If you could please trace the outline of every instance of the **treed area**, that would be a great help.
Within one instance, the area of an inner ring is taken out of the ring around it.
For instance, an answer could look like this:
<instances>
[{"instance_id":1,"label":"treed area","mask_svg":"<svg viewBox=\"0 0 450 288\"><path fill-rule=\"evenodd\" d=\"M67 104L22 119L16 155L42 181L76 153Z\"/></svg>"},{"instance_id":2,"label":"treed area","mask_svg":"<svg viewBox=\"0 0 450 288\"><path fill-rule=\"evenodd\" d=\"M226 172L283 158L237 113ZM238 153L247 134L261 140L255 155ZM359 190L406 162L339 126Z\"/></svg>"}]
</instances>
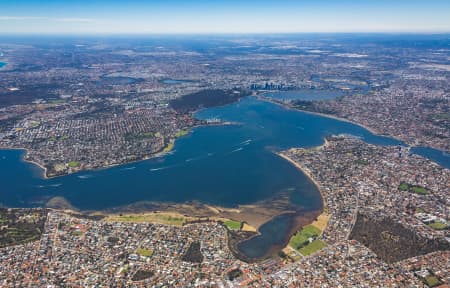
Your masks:
<instances>
[{"instance_id":1,"label":"treed area","mask_svg":"<svg viewBox=\"0 0 450 288\"><path fill-rule=\"evenodd\" d=\"M251 93L243 90L237 90L207 89L209 90L204 90L194 93L188 94L179 98L170 101L170 106L178 112L183 113L190 112L201 108L205 108L224 105L235 102L237 100L242 97L247 96Z\"/></svg>"},{"instance_id":2,"label":"treed area","mask_svg":"<svg viewBox=\"0 0 450 288\"><path fill-rule=\"evenodd\" d=\"M43 232L48 210L46 209L12 209L0 208L0 248L8 246L21 244L33 241L39 240Z\"/></svg>"},{"instance_id":3,"label":"treed area","mask_svg":"<svg viewBox=\"0 0 450 288\"><path fill-rule=\"evenodd\" d=\"M378 220L370 218L363 214L358 214L356 222L349 239L354 239L360 242L373 251L379 257L385 261L391 263L412 257L429 253L440 250L450 250L449 243L443 239L427 239L417 234L413 231L394 221L388 218Z\"/></svg>"},{"instance_id":4,"label":"treed area","mask_svg":"<svg viewBox=\"0 0 450 288\"><path fill-rule=\"evenodd\" d=\"M154 272L153 271L143 270L138 270L133 276L131 279L133 280L131 281L139 281L150 278L150 277L154 276Z\"/></svg>"},{"instance_id":5,"label":"treed area","mask_svg":"<svg viewBox=\"0 0 450 288\"><path fill-rule=\"evenodd\" d=\"M201 263L203 260L203 256L200 250L200 242L196 241L197 242L192 242L184 255L183 254L182 260L187 262L196 263Z\"/></svg>"}]
</instances>

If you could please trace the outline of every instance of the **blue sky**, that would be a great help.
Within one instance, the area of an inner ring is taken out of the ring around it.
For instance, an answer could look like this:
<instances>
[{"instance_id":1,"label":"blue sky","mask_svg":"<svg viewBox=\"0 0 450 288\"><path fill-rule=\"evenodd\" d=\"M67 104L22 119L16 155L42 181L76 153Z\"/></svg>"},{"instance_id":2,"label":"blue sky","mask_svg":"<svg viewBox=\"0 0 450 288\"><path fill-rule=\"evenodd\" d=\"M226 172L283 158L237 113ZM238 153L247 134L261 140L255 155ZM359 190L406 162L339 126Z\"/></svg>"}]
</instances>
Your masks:
<instances>
[{"instance_id":1,"label":"blue sky","mask_svg":"<svg viewBox=\"0 0 450 288\"><path fill-rule=\"evenodd\" d=\"M150 33L235 33L319 32L450 32L450 0L345 0L341 1L323 0L222 0L184 0L130 0L126 1L108 0L0 0L0 33L24 33L28 34L39 33L74 34L91 33L131 33L135 34Z\"/></svg>"}]
</instances>

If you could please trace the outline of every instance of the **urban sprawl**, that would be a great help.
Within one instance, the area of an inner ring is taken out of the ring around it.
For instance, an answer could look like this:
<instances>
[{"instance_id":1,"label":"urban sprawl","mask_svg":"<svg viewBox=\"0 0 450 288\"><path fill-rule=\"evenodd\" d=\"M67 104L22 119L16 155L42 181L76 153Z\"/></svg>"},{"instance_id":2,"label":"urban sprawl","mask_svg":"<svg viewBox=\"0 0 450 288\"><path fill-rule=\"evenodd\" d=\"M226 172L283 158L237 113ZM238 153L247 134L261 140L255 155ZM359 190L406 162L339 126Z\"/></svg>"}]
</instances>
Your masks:
<instances>
[{"instance_id":1,"label":"urban sprawl","mask_svg":"<svg viewBox=\"0 0 450 288\"><path fill-rule=\"evenodd\" d=\"M291 148L278 154L290 161L314 181L323 196L324 210L317 220L298 231L283 250L272 257L249 263L243 261L230 249L229 236L246 225L224 220L192 221L187 215L169 216L165 224L137 220L128 215L96 215L44 208L0 208L0 287L388 287L448 287L450 283L449 219L450 171L423 157L410 153L410 146L426 146L450 152L450 109L448 49L423 48L419 45L389 45L378 42L358 45L344 40L289 38L256 38L226 38L200 49L157 40L147 43L120 43L88 40L60 45L49 43L26 44L0 43L0 61L9 63L0 69L0 148L26 148L25 159L46 168L45 176L49 177L145 159L171 150L174 140L198 125L218 124L220 119L198 120L193 113L203 107L225 104L221 99L196 102L194 98L205 99L211 94L222 95L230 102L251 94L265 97L266 92L294 90L334 91L342 95L332 100L276 100L296 109L325 114L353 121L378 133L402 140L405 146L377 146L348 135L329 135L322 146L309 148Z\"/></svg>"}]
</instances>

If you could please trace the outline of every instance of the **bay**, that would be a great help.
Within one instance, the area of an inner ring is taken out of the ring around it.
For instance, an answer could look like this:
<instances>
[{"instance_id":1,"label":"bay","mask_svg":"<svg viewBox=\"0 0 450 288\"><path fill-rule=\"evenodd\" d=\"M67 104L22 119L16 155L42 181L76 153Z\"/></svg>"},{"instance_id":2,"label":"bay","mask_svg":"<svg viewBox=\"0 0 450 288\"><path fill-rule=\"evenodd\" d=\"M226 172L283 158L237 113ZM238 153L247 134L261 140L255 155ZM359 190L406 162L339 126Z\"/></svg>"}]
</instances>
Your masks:
<instances>
[{"instance_id":1,"label":"bay","mask_svg":"<svg viewBox=\"0 0 450 288\"><path fill-rule=\"evenodd\" d=\"M30 207L43 206L51 197L62 196L75 207L81 210L99 210L126 205L141 201L182 202L195 200L205 203L227 207L254 203L284 192L289 191L292 202L304 211L314 211L322 208L322 201L319 191L303 173L273 152L294 147L314 147L322 144L326 136L338 134L348 134L358 137L369 143L380 145L400 145L400 141L391 138L375 135L362 127L351 123L291 109L252 97L246 97L235 103L229 105L201 110L195 116L201 119L217 118L221 120L239 123L234 125L196 127L190 134L177 140L173 152L165 156L119 166L91 171L84 171L66 176L49 179L42 179L42 170L36 165L22 161L24 150L0 150L0 173L1 177L0 204L9 207ZM245 254L245 247L250 247L246 254L250 257L263 257L270 247L287 241L286 237L275 237L263 231L272 231L274 227L281 227L283 231L287 231L291 221L288 216L274 218L260 228L261 236L253 238L254 242L241 245ZM448 168L449 155L429 148L413 149L413 152L439 161Z\"/></svg>"}]
</instances>

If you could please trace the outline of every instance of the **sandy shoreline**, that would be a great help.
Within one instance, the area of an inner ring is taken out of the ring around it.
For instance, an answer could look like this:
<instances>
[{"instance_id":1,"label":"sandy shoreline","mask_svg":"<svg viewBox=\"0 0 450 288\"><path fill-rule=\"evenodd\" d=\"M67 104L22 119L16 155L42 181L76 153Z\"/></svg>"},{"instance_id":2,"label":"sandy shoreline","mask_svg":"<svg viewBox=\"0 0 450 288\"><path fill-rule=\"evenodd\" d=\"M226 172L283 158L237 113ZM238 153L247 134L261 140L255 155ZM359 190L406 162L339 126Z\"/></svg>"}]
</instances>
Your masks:
<instances>
[{"instance_id":1,"label":"sandy shoreline","mask_svg":"<svg viewBox=\"0 0 450 288\"><path fill-rule=\"evenodd\" d=\"M43 179L49 179L46 174L47 174L47 168L41 164L37 162L29 160L27 160L25 156L28 154L28 150L27 148L13 147L0 147L0 150L20 150L25 151L25 153L21 158L22 161L24 162L33 164L39 167L42 171L41 175ZM63 175L62 175L60 176L65 176ZM50 178L52 178L51 176Z\"/></svg>"},{"instance_id":2,"label":"sandy shoreline","mask_svg":"<svg viewBox=\"0 0 450 288\"><path fill-rule=\"evenodd\" d=\"M213 206L199 202L174 203L145 201L133 203L126 206L112 208L100 210L80 210L73 206L66 198L60 196L56 196L49 199L42 207L59 210L66 210L87 215L102 215L106 217L114 217L132 215L138 216L155 215L176 215L193 220L205 220L206 218L213 221L226 220L231 220L244 223L247 228L255 232L263 225L269 221L274 217L293 211L288 211L273 209L268 211L264 206L271 203L262 203L261 206L251 205L240 206L236 208L232 208L217 206Z\"/></svg>"},{"instance_id":3,"label":"sandy shoreline","mask_svg":"<svg viewBox=\"0 0 450 288\"><path fill-rule=\"evenodd\" d=\"M307 176L309 180L311 180L316 187L320 194L322 199L323 210L326 211L328 210L325 199L326 199L326 195L325 193L318 182L317 182L309 171L309 170L302 166L286 155L281 152L275 154L289 162L302 172L303 174ZM325 138L325 143L320 146L315 147L320 149L320 148L327 144L327 140Z\"/></svg>"},{"instance_id":4,"label":"sandy shoreline","mask_svg":"<svg viewBox=\"0 0 450 288\"><path fill-rule=\"evenodd\" d=\"M252 204L242 205L235 207L225 207L194 201L182 203L155 202L147 201L138 202L124 206L107 209L99 211L83 211L89 213L100 212L106 214L114 214L147 213L151 212L178 213L191 217L197 217L224 218L246 223L257 230L263 225L279 215L287 213L296 213L291 208L287 197L280 196L274 198L263 200Z\"/></svg>"},{"instance_id":5,"label":"sandy shoreline","mask_svg":"<svg viewBox=\"0 0 450 288\"><path fill-rule=\"evenodd\" d=\"M321 212L317 217L317 219L308 224L313 225L316 227L323 233L328 226L328 222L331 216L329 212L326 200L326 193L322 188L321 190L321 185L317 182L308 169L296 162L288 156L280 152L275 154L279 156L292 164L311 180L317 188L321 196L323 208ZM328 141L327 142L326 138L324 144L317 146L311 149L320 149L327 145ZM288 245L282 250L287 250L294 249Z\"/></svg>"}]
</instances>

